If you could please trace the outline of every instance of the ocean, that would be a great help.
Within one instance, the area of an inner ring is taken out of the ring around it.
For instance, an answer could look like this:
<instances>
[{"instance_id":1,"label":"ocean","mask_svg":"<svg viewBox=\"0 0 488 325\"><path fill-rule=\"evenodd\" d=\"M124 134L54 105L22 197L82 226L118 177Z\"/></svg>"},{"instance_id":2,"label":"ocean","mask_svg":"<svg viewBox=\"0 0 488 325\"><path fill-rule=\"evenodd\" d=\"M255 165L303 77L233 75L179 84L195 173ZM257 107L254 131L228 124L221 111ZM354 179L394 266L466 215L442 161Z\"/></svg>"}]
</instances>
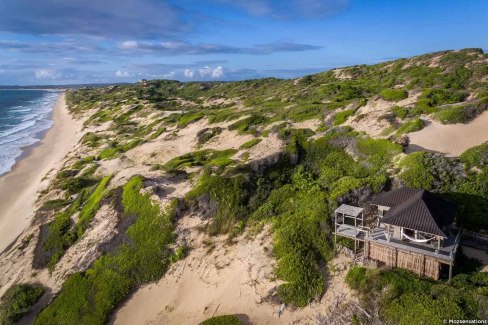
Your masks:
<instances>
[{"instance_id":1,"label":"ocean","mask_svg":"<svg viewBox=\"0 0 488 325\"><path fill-rule=\"evenodd\" d=\"M0 90L0 176L11 170L16 161L22 154L24 148L39 142L44 132L52 126L51 114L60 92L37 90Z\"/></svg>"}]
</instances>

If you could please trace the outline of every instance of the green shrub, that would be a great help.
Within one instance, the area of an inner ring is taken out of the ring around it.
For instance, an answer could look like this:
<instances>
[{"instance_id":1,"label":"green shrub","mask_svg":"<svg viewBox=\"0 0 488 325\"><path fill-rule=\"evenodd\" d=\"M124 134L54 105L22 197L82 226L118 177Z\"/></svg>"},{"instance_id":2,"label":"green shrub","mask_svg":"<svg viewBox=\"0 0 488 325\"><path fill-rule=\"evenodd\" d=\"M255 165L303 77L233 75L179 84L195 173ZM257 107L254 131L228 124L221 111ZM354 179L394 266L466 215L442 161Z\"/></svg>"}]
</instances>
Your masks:
<instances>
[{"instance_id":1,"label":"green shrub","mask_svg":"<svg viewBox=\"0 0 488 325\"><path fill-rule=\"evenodd\" d=\"M415 132L420 130L423 129L424 125L423 121L419 118L403 123L398 129L397 128L396 135L401 135L403 134Z\"/></svg>"},{"instance_id":2,"label":"green shrub","mask_svg":"<svg viewBox=\"0 0 488 325\"><path fill-rule=\"evenodd\" d=\"M488 142L468 149L460 156L461 161L466 164L467 168L477 167L481 168L488 165Z\"/></svg>"},{"instance_id":3,"label":"green shrub","mask_svg":"<svg viewBox=\"0 0 488 325\"><path fill-rule=\"evenodd\" d=\"M239 149L241 150L245 149L249 149L253 147L262 141L262 140L263 139L255 138L241 145Z\"/></svg>"},{"instance_id":4,"label":"green shrub","mask_svg":"<svg viewBox=\"0 0 488 325\"><path fill-rule=\"evenodd\" d=\"M258 114L252 114L252 115L246 118L240 120L228 126L229 131L236 130L240 133L238 134L251 133L255 133L256 131L256 127L260 125L265 124L268 120L267 118L262 115Z\"/></svg>"},{"instance_id":5,"label":"green shrub","mask_svg":"<svg viewBox=\"0 0 488 325\"><path fill-rule=\"evenodd\" d=\"M456 106L454 107L446 108L438 111L433 114L433 117L437 120L443 124L466 123L469 119L463 107Z\"/></svg>"},{"instance_id":6,"label":"green shrub","mask_svg":"<svg viewBox=\"0 0 488 325\"><path fill-rule=\"evenodd\" d=\"M75 226L77 235L78 238L82 236L87 228L92 218L94 217L100 206L101 200L105 197L108 192L105 188L112 177L111 175L103 178L91 195L88 198L86 202L80 212L78 220Z\"/></svg>"},{"instance_id":7,"label":"green shrub","mask_svg":"<svg viewBox=\"0 0 488 325\"><path fill-rule=\"evenodd\" d=\"M335 114L333 123L335 126L345 123L348 118L349 117L353 115L355 111L354 109L349 109L351 110L347 110L339 112Z\"/></svg>"},{"instance_id":8,"label":"green shrub","mask_svg":"<svg viewBox=\"0 0 488 325\"><path fill-rule=\"evenodd\" d=\"M381 91L379 95L385 100L390 101L399 101L404 99L408 97L408 92L402 89L385 89Z\"/></svg>"},{"instance_id":9,"label":"green shrub","mask_svg":"<svg viewBox=\"0 0 488 325\"><path fill-rule=\"evenodd\" d=\"M216 316L208 319L202 322L201 325L240 325L243 323L234 315L224 315L220 316Z\"/></svg>"},{"instance_id":10,"label":"green shrub","mask_svg":"<svg viewBox=\"0 0 488 325\"><path fill-rule=\"evenodd\" d=\"M92 179L85 177L75 177L73 178L68 178L62 182L60 188L66 191L67 191L68 195L72 195L78 193L79 193L84 189L93 185L96 181Z\"/></svg>"},{"instance_id":11,"label":"green shrub","mask_svg":"<svg viewBox=\"0 0 488 325\"><path fill-rule=\"evenodd\" d=\"M477 282L476 275L462 275L463 281L453 278L453 286L418 277L411 272L399 269L388 271L371 270L356 266L351 268L346 276L346 283L352 288L358 291L365 306L377 306L380 318L387 324L443 324L449 319L478 319L483 317L483 297L479 293L480 289L486 288L488 282ZM468 285L464 279L471 279Z\"/></svg>"},{"instance_id":12,"label":"green shrub","mask_svg":"<svg viewBox=\"0 0 488 325\"><path fill-rule=\"evenodd\" d=\"M404 107L398 106L396 106L392 108L392 110L396 118L402 119L406 118L408 114L408 110Z\"/></svg>"},{"instance_id":13,"label":"green shrub","mask_svg":"<svg viewBox=\"0 0 488 325\"><path fill-rule=\"evenodd\" d=\"M221 151L211 149L207 149L190 153L174 158L169 161L164 165L164 169L169 170L179 169L187 167L204 166L214 166L218 167L230 165L234 162L230 157L238 151L234 149L229 149Z\"/></svg>"},{"instance_id":14,"label":"green shrub","mask_svg":"<svg viewBox=\"0 0 488 325\"><path fill-rule=\"evenodd\" d=\"M360 153L364 155L366 160L369 164L372 173L377 172L386 168L390 164L393 157L401 153L403 150L401 146L390 141L385 139L359 138L357 141L357 147Z\"/></svg>"},{"instance_id":15,"label":"green shrub","mask_svg":"<svg viewBox=\"0 0 488 325\"><path fill-rule=\"evenodd\" d=\"M189 124L197 121L204 117L204 114L202 113L187 113L189 114L184 114L179 117L177 124L178 128L184 128Z\"/></svg>"},{"instance_id":16,"label":"green shrub","mask_svg":"<svg viewBox=\"0 0 488 325\"><path fill-rule=\"evenodd\" d=\"M208 128L200 130L197 134L198 144L201 145L207 142L211 139L216 136L222 132L222 128L218 127L214 127L216 128Z\"/></svg>"},{"instance_id":17,"label":"green shrub","mask_svg":"<svg viewBox=\"0 0 488 325\"><path fill-rule=\"evenodd\" d=\"M429 155L425 152L414 152L405 157L400 163L400 167L403 169L399 176L402 179L406 186L417 188L430 190L433 189L434 176L431 173L428 167L429 162Z\"/></svg>"},{"instance_id":18,"label":"green shrub","mask_svg":"<svg viewBox=\"0 0 488 325\"><path fill-rule=\"evenodd\" d=\"M208 226L208 232L212 235L229 232L237 221L241 220L247 215L248 211L246 206L249 198L249 193L248 184L246 180L241 174L234 177L214 176L205 173L200 179L196 187L188 193L186 199L192 204L196 204L199 198L204 195L209 195L212 200L217 203L217 210Z\"/></svg>"},{"instance_id":19,"label":"green shrub","mask_svg":"<svg viewBox=\"0 0 488 325\"><path fill-rule=\"evenodd\" d=\"M5 325L10 325L18 322L22 317L24 315L29 312L31 308L45 292L44 288L39 286L24 284L16 285L9 288L1 298L0 311L0 324Z\"/></svg>"},{"instance_id":20,"label":"green shrub","mask_svg":"<svg viewBox=\"0 0 488 325\"><path fill-rule=\"evenodd\" d=\"M463 91L454 91L446 89L425 89L422 94L419 98L417 105L423 108L433 107L446 104L452 104L464 101L469 94Z\"/></svg>"},{"instance_id":21,"label":"green shrub","mask_svg":"<svg viewBox=\"0 0 488 325\"><path fill-rule=\"evenodd\" d=\"M49 325L78 324L103 324L119 303L127 297L129 293L142 284L159 279L166 271L170 263L171 254L167 246L174 241L172 221L174 205L165 213L161 212L158 206L152 203L149 195L140 193L143 181L142 177L135 176L124 187L122 198L125 216L132 215L136 217L135 222L126 230L127 242L118 247L113 253L109 253L98 258L90 268L84 273L75 273L66 280L59 294L49 306L41 312L35 320L35 324Z\"/></svg>"},{"instance_id":22,"label":"green shrub","mask_svg":"<svg viewBox=\"0 0 488 325\"><path fill-rule=\"evenodd\" d=\"M171 257L171 262L174 263L186 257L188 253L188 248L185 246L179 246Z\"/></svg>"},{"instance_id":23,"label":"green shrub","mask_svg":"<svg viewBox=\"0 0 488 325\"><path fill-rule=\"evenodd\" d=\"M101 151L98 156L98 159L104 160L108 159L109 160L113 158L118 154L121 152L120 148L114 147L108 147L110 148L106 148Z\"/></svg>"},{"instance_id":24,"label":"green shrub","mask_svg":"<svg viewBox=\"0 0 488 325\"><path fill-rule=\"evenodd\" d=\"M68 205L73 202L71 200L63 199L53 199L55 200L50 200L45 202L42 207L42 209L47 210L58 210Z\"/></svg>"}]
</instances>

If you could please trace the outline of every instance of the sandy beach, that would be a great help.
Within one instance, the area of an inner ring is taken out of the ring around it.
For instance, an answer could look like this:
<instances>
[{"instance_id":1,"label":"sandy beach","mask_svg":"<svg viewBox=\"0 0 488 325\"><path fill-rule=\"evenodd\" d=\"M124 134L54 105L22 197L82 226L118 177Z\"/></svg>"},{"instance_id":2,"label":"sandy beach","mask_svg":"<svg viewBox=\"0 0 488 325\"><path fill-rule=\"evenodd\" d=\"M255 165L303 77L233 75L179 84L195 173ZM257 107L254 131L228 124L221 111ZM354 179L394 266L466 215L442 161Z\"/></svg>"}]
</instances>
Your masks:
<instances>
[{"instance_id":1,"label":"sandy beach","mask_svg":"<svg viewBox=\"0 0 488 325\"><path fill-rule=\"evenodd\" d=\"M65 95L61 93L54 108L52 116L53 120L53 125L47 132L42 140L22 159L17 162L12 171L0 177L0 252L9 246L29 224L34 212L35 203L38 197L38 192L47 187L47 182L43 182L44 176L52 169L56 167L79 140L80 134L76 131L81 129L81 122L73 120L67 109L65 102Z\"/></svg>"},{"instance_id":2,"label":"sandy beach","mask_svg":"<svg viewBox=\"0 0 488 325\"><path fill-rule=\"evenodd\" d=\"M409 134L410 144L407 149L407 153L415 151L424 150L438 152L446 154L450 156L458 156L471 147L476 146L488 141L488 110L469 123L463 124L460 123L456 124L443 125L435 121L426 121L425 129Z\"/></svg>"}]
</instances>

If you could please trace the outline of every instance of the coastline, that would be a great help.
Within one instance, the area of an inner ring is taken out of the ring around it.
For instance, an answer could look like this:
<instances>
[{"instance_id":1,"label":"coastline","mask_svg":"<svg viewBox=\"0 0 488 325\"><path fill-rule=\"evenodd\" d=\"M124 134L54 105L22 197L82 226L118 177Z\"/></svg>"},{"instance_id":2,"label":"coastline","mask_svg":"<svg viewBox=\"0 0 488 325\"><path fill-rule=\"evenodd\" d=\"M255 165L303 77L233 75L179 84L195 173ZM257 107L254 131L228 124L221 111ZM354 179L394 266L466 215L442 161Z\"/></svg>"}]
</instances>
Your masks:
<instances>
[{"instance_id":1,"label":"coastline","mask_svg":"<svg viewBox=\"0 0 488 325\"><path fill-rule=\"evenodd\" d=\"M36 202L39 194L48 184L43 180L47 173L57 166L71 149L75 146L79 139L80 122L73 119L67 109L65 101L65 94L61 93L54 107L51 115L53 124L44 134L40 141L35 144L24 149L21 159L17 160L11 171L0 176L0 252L4 251L22 232L29 224L34 214Z\"/></svg>"}]
</instances>

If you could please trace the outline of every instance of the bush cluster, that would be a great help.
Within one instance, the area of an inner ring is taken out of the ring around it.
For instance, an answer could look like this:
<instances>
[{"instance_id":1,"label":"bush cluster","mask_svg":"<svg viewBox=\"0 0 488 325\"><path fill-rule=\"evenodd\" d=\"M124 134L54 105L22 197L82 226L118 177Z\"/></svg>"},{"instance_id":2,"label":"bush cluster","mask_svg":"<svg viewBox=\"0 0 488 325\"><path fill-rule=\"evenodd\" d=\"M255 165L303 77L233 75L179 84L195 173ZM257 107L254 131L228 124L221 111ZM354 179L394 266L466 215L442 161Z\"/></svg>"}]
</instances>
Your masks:
<instances>
[{"instance_id":1,"label":"bush cluster","mask_svg":"<svg viewBox=\"0 0 488 325\"><path fill-rule=\"evenodd\" d=\"M100 256L86 272L76 273L66 280L59 294L49 306L41 312L35 320L35 324L43 325L82 324L102 324L106 322L109 316L119 303L127 297L130 292L140 285L160 278L166 271L170 263L171 252L168 247L174 240L173 229L173 206L165 213L161 212L158 206L152 203L149 195L140 193L143 181L142 177L135 176L124 187L122 199L126 219L130 214L136 217L135 221L126 231L127 241L113 252Z\"/></svg>"}]
</instances>

